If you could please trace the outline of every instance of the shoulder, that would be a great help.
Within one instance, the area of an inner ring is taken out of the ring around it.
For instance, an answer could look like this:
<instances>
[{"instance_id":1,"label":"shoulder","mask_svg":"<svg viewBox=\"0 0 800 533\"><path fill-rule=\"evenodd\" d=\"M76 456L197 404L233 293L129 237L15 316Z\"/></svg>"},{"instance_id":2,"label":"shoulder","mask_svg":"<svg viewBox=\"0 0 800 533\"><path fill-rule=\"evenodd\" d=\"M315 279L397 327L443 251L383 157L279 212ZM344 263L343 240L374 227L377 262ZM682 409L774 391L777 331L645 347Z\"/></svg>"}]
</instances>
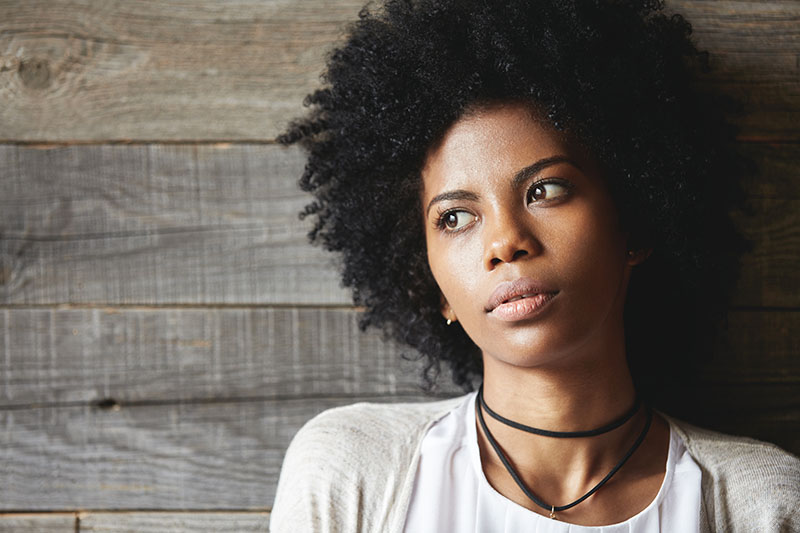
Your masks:
<instances>
[{"instance_id":1,"label":"shoulder","mask_svg":"<svg viewBox=\"0 0 800 533\"><path fill-rule=\"evenodd\" d=\"M363 402L331 409L324 411L307 422L298 432L293 439L289 449L291 453L305 453L320 449L325 450L329 458L333 446L337 458L346 459L349 455L362 458L366 455L375 455L387 459L396 455L410 446L415 446L425 428L433 421L455 407L464 397L459 397L436 402L387 404Z\"/></svg>"},{"instance_id":2,"label":"shoulder","mask_svg":"<svg viewBox=\"0 0 800 533\"><path fill-rule=\"evenodd\" d=\"M463 397L436 402L391 404L359 403L327 410L308 421L294 436L284 458L271 519L271 529L277 532L283 531L281 524L286 524L286 531L297 531L298 521L315 531L343 531L384 530L394 501L400 499L404 490L413 483L413 465L421 439L429 425L459 404Z\"/></svg>"},{"instance_id":3,"label":"shoulder","mask_svg":"<svg viewBox=\"0 0 800 533\"><path fill-rule=\"evenodd\" d=\"M377 435L384 436L393 434L402 435L426 423L431 419L454 408L464 397L459 397L433 402L411 403L371 403L363 402L330 409L324 411L307 422L298 433L296 438L305 438L310 435L320 434L325 435L332 431L346 431L360 438L369 437Z\"/></svg>"},{"instance_id":4,"label":"shoulder","mask_svg":"<svg viewBox=\"0 0 800 533\"><path fill-rule=\"evenodd\" d=\"M679 433L683 439L689 452L700 466L720 477L735 477L752 478L755 474L758 478L779 483L789 480L796 481L800 478L800 459L775 445L746 437L734 436L696 427L687 423L671 419L671 424Z\"/></svg>"},{"instance_id":5,"label":"shoulder","mask_svg":"<svg viewBox=\"0 0 800 533\"><path fill-rule=\"evenodd\" d=\"M696 427L684 422L668 418L672 426L682 438L689 453L701 469L703 476L703 490L707 513L714 516L717 528L724 527L727 531L746 530L781 531L800 527L800 459L775 445L750 438L728 435Z\"/></svg>"}]
</instances>

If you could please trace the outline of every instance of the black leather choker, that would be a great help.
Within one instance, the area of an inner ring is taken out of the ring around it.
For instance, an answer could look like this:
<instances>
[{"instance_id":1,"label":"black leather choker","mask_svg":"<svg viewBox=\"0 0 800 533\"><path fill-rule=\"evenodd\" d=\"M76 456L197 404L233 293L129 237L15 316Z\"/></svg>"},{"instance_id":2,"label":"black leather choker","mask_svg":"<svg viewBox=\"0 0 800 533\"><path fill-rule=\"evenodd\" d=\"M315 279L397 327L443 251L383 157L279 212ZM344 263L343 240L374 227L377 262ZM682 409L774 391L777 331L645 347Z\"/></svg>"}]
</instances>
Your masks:
<instances>
[{"instance_id":1,"label":"black leather choker","mask_svg":"<svg viewBox=\"0 0 800 533\"><path fill-rule=\"evenodd\" d=\"M525 495L537 505L550 512L549 518L556 519L555 514L573 507L585 500L605 484L624 464L632 455L645 439L652 422L652 412L650 408L646 407L647 416L644 428L633 444L622 458L607 475L588 492L576 500L566 505L558 506L546 504L533 494L513 468L486 425L481 407L485 408L491 415L500 421L516 428L538 434L548 436L571 438L578 436L592 436L602 434L622 425L632 417L638 409L641 403L638 398L632 410L621 418L607 425L595 430L580 432L553 432L522 425L504 418L491 411L486 405L483 397L481 384L476 399L476 409L480 424L491 445L508 472Z\"/></svg>"},{"instance_id":2,"label":"black leather choker","mask_svg":"<svg viewBox=\"0 0 800 533\"><path fill-rule=\"evenodd\" d=\"M638 411L641 404L641 399L637 396L634 404L631 409L619 418L599 428L591 430L581 431L564 432L545 430L528 426L508 419L498 414L488 407L483 397L483 385L481 385L478 392L478 397L483 408L488 414L497 420L507 425L523 431L547 437L564 438L576 438L597 436L613 430L623 425L633 417Z\"/></svg>"}]
</instances>

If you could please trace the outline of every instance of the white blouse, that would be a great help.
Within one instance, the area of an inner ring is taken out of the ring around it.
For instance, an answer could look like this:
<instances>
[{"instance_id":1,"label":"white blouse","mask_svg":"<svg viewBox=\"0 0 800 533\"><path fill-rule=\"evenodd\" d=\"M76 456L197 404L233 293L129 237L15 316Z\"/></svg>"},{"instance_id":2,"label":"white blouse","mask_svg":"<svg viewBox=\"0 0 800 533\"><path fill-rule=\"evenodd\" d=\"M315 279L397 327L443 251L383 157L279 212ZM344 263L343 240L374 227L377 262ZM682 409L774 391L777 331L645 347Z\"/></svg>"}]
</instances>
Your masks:
<instances>
[{"instance_id":1,"label":"white blouse","mask_svg":"<svg viewBox=\"0 0 800 533\"><path fill-rule=\"evenodd\" d=\"M670 443L664 480L656 497L646 508L634 516L620 523L603 526L582 526L551 519L533 512L501 495L488 482L482 469L475 420L475 397L477 393L473 392L458 406L434 424L425 435L421 445L421 454L404 530L408 533L614 533L674 532L687 533L699 531L701 495L701 471L686 449L683 442L675 432L670 431Z\"/></svg>"}]
</instances>

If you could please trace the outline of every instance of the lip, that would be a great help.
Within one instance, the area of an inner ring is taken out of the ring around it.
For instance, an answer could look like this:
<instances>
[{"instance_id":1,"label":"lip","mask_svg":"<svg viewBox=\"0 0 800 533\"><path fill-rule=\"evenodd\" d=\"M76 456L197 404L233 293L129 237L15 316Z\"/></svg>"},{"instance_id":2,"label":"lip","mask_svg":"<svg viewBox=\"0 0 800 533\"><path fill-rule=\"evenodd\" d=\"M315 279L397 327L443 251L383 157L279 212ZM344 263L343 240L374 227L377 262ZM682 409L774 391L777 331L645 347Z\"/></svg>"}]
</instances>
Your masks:
<instances>
[{"instance_id":1,"label":"lip","mask_svg":"<svg viewBox=\"0 0 800 533\"><path fill-rule=\"evenodd\" d=\"M503 321L516 321L531 317L542 309L558 294L558 290L542 282L527 277L523 277L513 281L502 282L495 289L491 295L485 307L485 311Z\"/></svg>"}]
</instances>

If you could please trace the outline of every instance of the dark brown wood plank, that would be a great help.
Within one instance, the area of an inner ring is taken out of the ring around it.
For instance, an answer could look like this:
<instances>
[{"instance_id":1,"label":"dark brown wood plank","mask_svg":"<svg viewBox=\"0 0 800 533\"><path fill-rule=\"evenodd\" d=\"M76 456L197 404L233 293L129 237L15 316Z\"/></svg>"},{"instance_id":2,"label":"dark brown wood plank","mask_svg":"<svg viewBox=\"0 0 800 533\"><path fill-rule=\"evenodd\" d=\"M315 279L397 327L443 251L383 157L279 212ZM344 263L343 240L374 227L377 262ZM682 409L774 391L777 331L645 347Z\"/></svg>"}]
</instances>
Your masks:
<instances>
[{"instance_id":1,"label":"dark brown wood plank","mask_svg":"<svg viewBox=\"0 0 800 533\"><path fill-rule=\"evenodd\" d=\"M80 532L111 533L239 533L267 533L269 529L269 512L201 512L195 511L182 513L165 511L166 512L80 512Z\"/></svg>"},{"instance_id":2,"label":"dark brown wood plank","mask_svg":"<svg viewBox=\"0 0 800 533\"><path fill-rule=\"evenodd\" d=\"M800 199L800 144L762 143L740 143L739 147L742 153L753 161L758 167L757 173L746 180L744 190L747 198L768 199Z\"/></svg>"},{"instance_id":3,"label":"dark brown wood plank","mask_svg":"<svg viewBox=\"0 0 800 533\"><path fill-rule=\"evenodd\" d=\"M22 309L0 311L0 408L77 402L86 404L111 399L120 404L218 399L270 399L316 397L410 395L419 393L421 363L402 359L415 353L407 348L384 342L376 331L360 332L357 327L358 312L329 309L179 309L138 310L109 308L68 310ZM708 380L727 385L775 384L800 384L800 312L740 311L730 313L728 330L710 364ZM440 380L440 392L458 392L445 373Z\"/></svg>"},{"instance_id":4,"label":"dark brown wood plank","mask_svg":"<svg viewBox=\"0 0 800 533\"><path fill-rule=\"evenodd\" d=\"M305 242L309 221L300 222L296 215L310 199L295 187L304 162L302 151L266 145L111 145L62 147L43 149L0 144L0 204L0 303L11 304L350 304L348 293L339 286L333 257ZM800 307L800 269L795 258L800 257L800 144L750 144L743 147L762 167L760 173L749 180L745 190L755 212L752 217L740 215L738 220L745 233L756 243L752 253L746 257L741 282L735 298L736 305L787 307Z\"/></svg>"},{"instance_id":5,"label":"dark brown wood plank","mask_svg":"<svg viewBox=\"0 0 800 533\"><path fill-rule=\"evenodd\" d=\"M146 405L110 410L76 406L0 411L0 427L12 428L0 434L0 460L4 466L0 478L0 509L57 510L87 509L244 510L266 511L271 505L283 455L292 436L305 421L327 408L360 400L356 397L264 401ZM736 433L754 436L775 436L774 441L796 453L800 450L800 407L796 395L796 384L736 387L735 394L718 394L719 399L703 407L703 412L715 414L715 426L730 425ZM393 395L382 400L395 401L402 399Z\"/></svg>"},{"instance_id":6,"label":"dark brown wood plank","mask_svg":"<svg viewBox=\"0 0 800 533\"><path fill-rule=\"evenodd\" d=\"M668 8L686 14L693 27L693 37L699 48L711 52L712 73L699 84L712 91L722 91L742 103L744 114L734 119L741 129L740 138L760 140L797 139L800 121L800 79L797 75L797 58L800 51L800 33L797 22L800 15L800 4L793 0L759 2L755 1L668 0Z\"/></svg>"},{"instance_id":7,"label":"dark brown wood plank","mask_svg":"<svg viewBox=\"0 0 800 533\"><path fill-rule=\"evenodd\" d=\"M735 219L744 236L751 242L753 249L742 257L742 267L736 289L732 298L733 305L750 306L798 307L800 292L800 201L796 199L752 200L753 214L739 214Z\"/></svg>"},{"instance_id":8,"label":"dark brown wood plank","mask_svg":"<svg viewBox=\"0 0 800 533\"><path fill-rule=\"evenodd\" d=\"M25 532L48 533L76 533L76 513L43 513L39 514L23 513L6 514L0 513L0 533L20 533Z\"/></svg>"},{"instance_id":9,"label":"dark brown wood plank","mask_svg":"<svg viewBox=\"0 0 800 533\"><path fill-rule=\"evenodd\" d=\"M227 3L205 0L169 5L156 1L87 3L74 0L33 0L25 2L0 1L0 119L2 140L67 141L144 140L262 140L274 138L290 119L302 112L302 97L319 84L325 52L343 36L345 24L354 20L363 0L308 0L301 2L243 0ZM800 86L796 64L800 43L797 27L800 5L793 1L669 1L692 22L699 45L713 53L716 71L703 83L747 102L747 114L739 120L746 138L784 140L800 138Z\"/></svg>"}]
</instances>

